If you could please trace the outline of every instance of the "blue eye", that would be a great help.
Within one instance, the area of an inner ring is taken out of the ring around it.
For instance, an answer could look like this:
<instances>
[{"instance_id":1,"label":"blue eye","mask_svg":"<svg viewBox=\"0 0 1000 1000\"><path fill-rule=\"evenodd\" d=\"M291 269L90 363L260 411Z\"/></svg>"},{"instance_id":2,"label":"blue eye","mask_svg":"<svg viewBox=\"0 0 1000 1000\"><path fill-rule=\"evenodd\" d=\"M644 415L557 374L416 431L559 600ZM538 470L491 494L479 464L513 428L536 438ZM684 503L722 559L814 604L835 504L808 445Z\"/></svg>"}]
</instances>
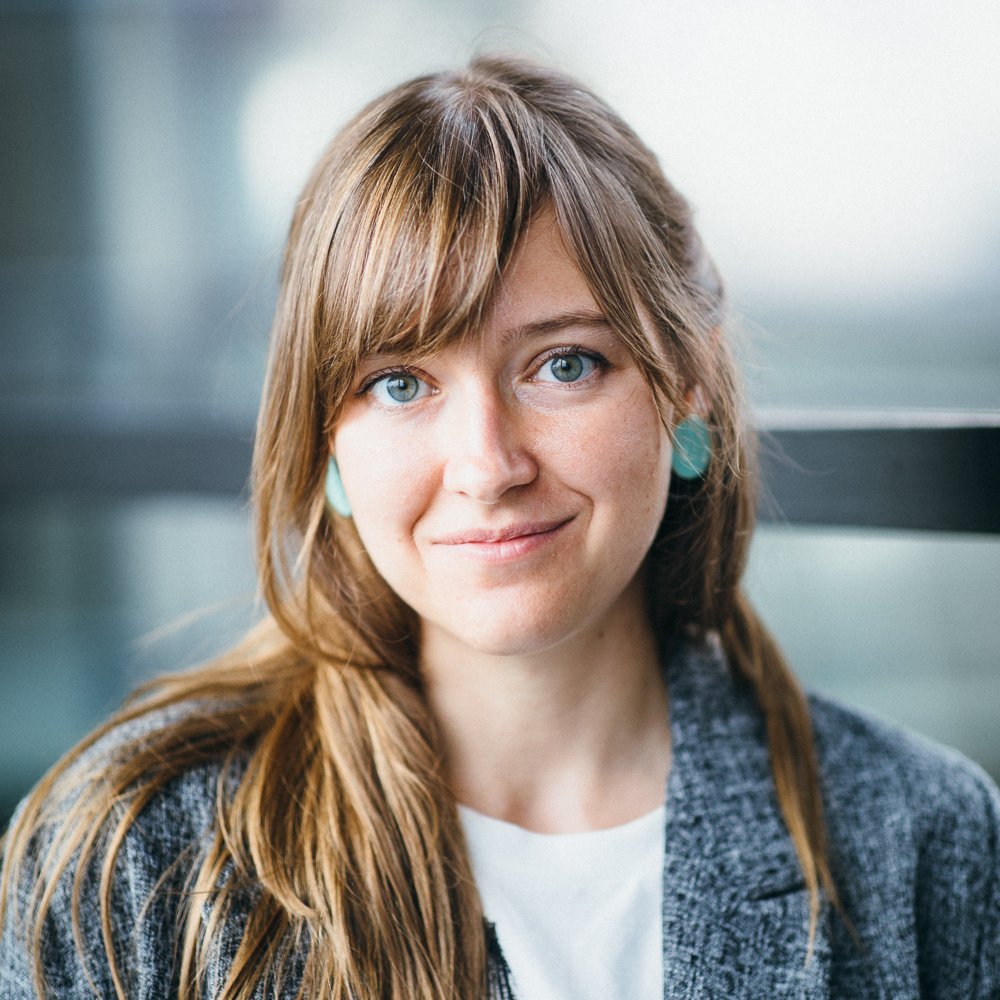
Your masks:
<instances>
[{"instance_id":1,"label":"blue eye","mask_svg":"<svg viewBox=\"0 0 1000 1000\"><path fill-rule=\"evenodd\" d=\"M576 352L569 352L551 357L544 363L537 376L541 381L569 383L577 382L590 376L598 367L599 363L597 359L587 354Z\"/></svg>"},{"instance_id":2,"label":"blue eye","mask_svg":"<svg viewBox=\"0 0 1000 1000\"><path fill-rule=\"evenodd\" d=\"M396 371L383 376L370 383L368 389L381 405L392 407L411 402L426 395L429 391L428 385L415 375L405 371Z\"/></svg>"}]
</instances>

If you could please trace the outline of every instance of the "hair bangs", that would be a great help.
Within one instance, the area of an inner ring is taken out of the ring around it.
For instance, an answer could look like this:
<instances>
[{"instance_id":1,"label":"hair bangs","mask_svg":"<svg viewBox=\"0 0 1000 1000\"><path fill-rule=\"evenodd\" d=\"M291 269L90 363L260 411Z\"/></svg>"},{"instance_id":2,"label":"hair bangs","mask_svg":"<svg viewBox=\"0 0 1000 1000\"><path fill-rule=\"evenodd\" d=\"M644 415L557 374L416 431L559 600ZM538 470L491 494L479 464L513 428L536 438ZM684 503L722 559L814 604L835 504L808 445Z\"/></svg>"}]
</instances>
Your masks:
<instances>
[{"instance_id":1,"label":"hair bangs","mask_svg":"<svg viewBox=\"0 0 1000 1000\"><path fill-rule=\"evenodd\" d=\"M424 91L402 93L396 115L386 115L383 108L365 146L368 163L344 201L327 252L321 309L324 318L320 368L332 376L325 394L333 423L357 366L370 355L427 356L475 331L490 306L511 253L536 212L550 198L539 125L524 108L489 91L475 92L457 79L429 79Z\"/></svg>"}]
</instances>

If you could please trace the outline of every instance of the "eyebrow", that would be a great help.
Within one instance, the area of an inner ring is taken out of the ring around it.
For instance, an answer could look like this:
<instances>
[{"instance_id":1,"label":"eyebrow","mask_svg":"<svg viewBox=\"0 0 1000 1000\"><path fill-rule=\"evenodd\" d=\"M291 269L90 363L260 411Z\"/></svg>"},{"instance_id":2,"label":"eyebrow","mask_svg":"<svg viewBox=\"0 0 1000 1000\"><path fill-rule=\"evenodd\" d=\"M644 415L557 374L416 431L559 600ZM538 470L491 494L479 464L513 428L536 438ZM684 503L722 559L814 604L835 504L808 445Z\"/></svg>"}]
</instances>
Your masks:
<instances>
[{"instance_id":1,"label":"eyebrow","mask_svg":"<svg viewBox=\"0 0 1000 1000\"><path fill-rule=\"evenodd\" d=\"M502 347L507 348L514 344L574 327L607 332L614 331L611 323L602 312L592 309L582 309L563 312L508 328L500 333L499 337ZM363 358L361 364L399 358L417 359L426 355L419 351L378 351Z\"/></svg>"},{"instance_id":2,"label":"eyebrow","mask_svg":"<svg viewBox=\"0 0 1000 1000\"><path fill-rule=\"evenodd\" d=\"M501 343L506 346L516 342L560 331L567 328L576 327L608 331L612 327L606 316L595 310L575 310L561 313L522 324L503 331L500 336Z\"/></svg>"}]
</instances>

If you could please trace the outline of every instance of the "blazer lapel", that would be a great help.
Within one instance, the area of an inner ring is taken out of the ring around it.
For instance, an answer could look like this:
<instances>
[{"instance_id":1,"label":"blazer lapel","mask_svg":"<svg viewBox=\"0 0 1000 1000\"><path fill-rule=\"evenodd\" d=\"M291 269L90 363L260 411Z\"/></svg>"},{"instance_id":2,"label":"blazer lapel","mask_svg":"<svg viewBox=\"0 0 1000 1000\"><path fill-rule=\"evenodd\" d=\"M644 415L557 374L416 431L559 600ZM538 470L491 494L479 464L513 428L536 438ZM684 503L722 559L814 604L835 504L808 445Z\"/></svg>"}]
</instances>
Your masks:
<instances>
[{"instance_id":1,"label":"blazer lapel","mask_svg":"<svg viewBox=\"0 0 1000 1000\"><path fill-rule=\"evenodd\" d=\"M667 794L666 849L664 868L663 938L666 998L818 998L828 996L829 945L821 915L809 963L807 959L809 901L793 846L781 818L772 781L763 722L747 689L733 678L717 645L679 651L667 665L673 747Z\"/></svg>"}]
</instances>

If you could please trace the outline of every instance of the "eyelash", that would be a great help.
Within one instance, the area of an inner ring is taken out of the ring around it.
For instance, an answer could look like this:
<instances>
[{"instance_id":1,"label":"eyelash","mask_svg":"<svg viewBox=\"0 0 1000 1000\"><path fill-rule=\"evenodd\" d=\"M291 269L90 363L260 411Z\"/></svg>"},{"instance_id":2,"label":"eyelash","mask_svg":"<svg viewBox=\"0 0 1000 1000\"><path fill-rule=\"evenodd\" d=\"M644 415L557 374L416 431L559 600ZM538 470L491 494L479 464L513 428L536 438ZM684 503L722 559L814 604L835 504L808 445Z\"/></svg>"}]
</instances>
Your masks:
<instances>
[{"instance_id":1,"label":"eyelash","mask_svg":"<svg viewBox=\"0 0 1000 1000\"><path fill-rule=\"evenodd\" d=\"M559 357L581 356L593 362L597 370L603 372L610 368L610 364L604 356L594 351L578 345L556 347L545 354L533 369L535 375L549 362ZM394 376L409 375L422 381L427 381L426 376L415 366L403 364L375 371L365 379L355 394L358 398L368 394L374 386L384 379ZM566 388L587 383L589 376L577 382L562 383Z\"/></svg>"},{"instance_id":2,"label":"eyelash","mask_svg":"<svg viewBox=\"0 0 1000 1000\"><path fill-rule=\"evenodd\" d=\"M553 349L544 355L535 369L536 373L541 371L544 366L553 360L562 357L579 356L585 358L594 363L597 372L605 372L610 368L610 364L604 356L590 349L577 345L561 346ZM591 375L576 382L563 383L564 387L568 388L589 382Z\"/></svg>"},{"instance_id":3,"label":"eyelash","mask_svg":"<svg viewBox=\"0 0 1000 1000\"><path fill-rule=\"evenodd\" d=\"M359 397L367 394L379 382L391 376L409 375L422 381L428 381L419 369L410 365L397 365L390 368L381 369L370 374L363 382L354 395Z\"/></svg>"}]
</instances>

